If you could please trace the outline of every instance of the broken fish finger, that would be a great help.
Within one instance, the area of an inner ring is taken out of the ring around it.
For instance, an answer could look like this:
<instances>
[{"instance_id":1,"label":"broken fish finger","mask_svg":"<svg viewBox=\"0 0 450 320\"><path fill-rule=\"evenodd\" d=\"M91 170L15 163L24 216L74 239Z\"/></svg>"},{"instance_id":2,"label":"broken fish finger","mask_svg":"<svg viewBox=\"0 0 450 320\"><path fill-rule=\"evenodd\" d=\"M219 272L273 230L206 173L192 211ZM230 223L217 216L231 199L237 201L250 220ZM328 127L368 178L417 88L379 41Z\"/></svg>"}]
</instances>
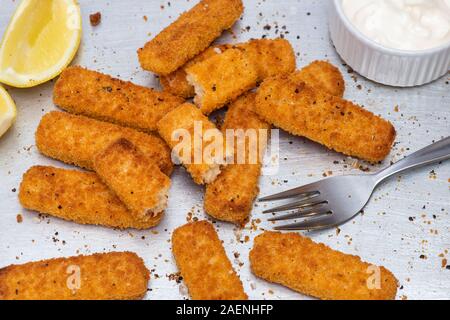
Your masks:
<instances>
[{"instance_id":1,"label":"broken fish finger","mask_svg":"<svg viewBox=\"0 0 450 320\"><path fill-rule=\"evenodd\" d=\"M258 183L261 172L261 156L264 154L267 141L260 141L260 139L268 140L269 136L270 125L263 121L254 113L255 93L250 93L241 97L229 106L222 129L225 136L227 130L234 129L234 135L238 133L235 131L240 129L244 130L245 139L235 139L235 152L234 163L226 166L216 180L206 187L204 203L205 210L208 214L217 219L241 225L247 221L253 206L253 203L259 191ZM238 163L238 152L245 152L245 163ZM264 130L266 134L262 136L260 130ZM254 152L252 161L251 152Z\"/></svg>"},{"instance_id":2,"label":"broken fish finger","mask_svg":"<svg viewBox=\"0 0 450 320\"><path fill-rule=\"evenodd\" d=\"M233 45L229 44L214 46L209 48L190 61L185 65L169 75L160 77L161 83L165 91L186 98L194 97L195 93L194 87L187 81L186 69L211 57L222 53L226 50L233 48L238 48L242 50L256 66L258 77L257 82L262 82L265 78L281 74L294 72L296 67L296 60L294 51L290 43L284 39L278 38L276 39L256 39L248 42Z\"/></svg>"},{"instance_id":3,"label":"broken fish finger","mask_svg":"<svg viewBox=\"0 0 450 320\"><path fill-rule=\"evenodd\" d=\"M145 296L150 276L149 272L141 258L134 253L127 252L106 253L45 260L18 265L13 265L0 269L0 300L130 300L141 299Z\"/></svg>"},{"instance_id":4,"label":"broken fish finger","mask_svg":"<svg viewBox=\"0 0 450 320\"><path fill-rule=\"evenodd\" d=\"M355 104L342 98L330 95L319 89L309 86L302 81L298 80L299 74L296 72L292 74L270 78L263 82L257 93L256 102L256 113L266 121L292 134L310 139L338 152L372 162L377 162L382 160L390 153L396 134L394 127L391 123Z\"/></svg>"},{"instance_id":5,"label":"broken fish finger","mask_svg":"<svg viewBox=\"0 0 450 320\"><path fill-rule=\"evenodd\" d=\"M93 170L93 160L96 154L107 147L113 142L120 138L125 138L130 141L159 167L166 175L170 175L173 169L169 148L163 140L155 135L143 133L130 128L127 128L113 124L92 119L82 116L73 115L63 112L58 112L54 111L43 116L36 132L36 145L40 152L47 156L64 162L70 164L74 164L80 167Z\"/></svg>"},{"instance_id":6,"label":"broken fish finger","mask_svg":"<svg viewBox=\"0 0 450 320\"><path fill-rule=\"evenodd\" d=\"M172 239L172 250L178 267L185 283L188 288L190 296L193 300L246 300L248 297L244 291L242 283L234 270L226 254L222 244L212 224L206 221L199 221L184 225L173 232Z\"/></svg>"},{"instance_id":7,"label":"broken fish finger","mask_svg":"<svg viewBox=\"0 0 450 320\"><path fill-rule=\"evenodd\" d=\"M175 71L167 75L160 75L160 81L162 86L164 90L174 95L182 97L186 99L191 98L195 96L195 91L193 86L186 79L187 75L185 70L189 67L207 59L208 58L218 54L232 47L232 45L220 45L214 46L208 48L181 67Z\"/></svg>"},{"instance_id":8,"label":"broken fish finger","mask_svg":"<svg viewBox=\"0 0 450 320\"><path fill-rule=\"evenodd\" d=\"M286 234L271 232L265 232L254 239L254 247L250 252L251 271L257 276L267 281L283 285L300 293L327 300L390 300L395 299L397 291L397 281L393 274L385 268L362 262L359 257L346 254L336 251L323 244L319 244L297 233L290 233Z\"/></svg>"},{"instance_id":9,"label":"broken fish finger","mask_svg":"<svg viewBox=\"0 0 450 320\"><path fill-rule=\"evenodd\" d=\"M224 147L224 138L222 134L210 120L194 105L187 103L180 106L165 116L158 124L158 131L160 135L172 149L172 155L185 166L196 184L207 184L213 182L220 173L222 164L224 165L231 154ZM216 154L217 151L223 154Z\"/></svg>"},{"instance_id":10,"label":"broken fish finger","mask_svg":"<svg viewBox=\"0 0 450 320\"><path fill-rule=\"evenodd\" d=\"M138 50L139 61L143 69L148 70L160 75L166 75L175 71L204 50L217 38L221 35L224 30L231 28L239 18L243 12L243 4L241 0L202 0L190 10L181 15L176 21L162 31L142 48Z\"/></svg>"},{"instance_id":11,"label":"broken fish finger","mask_svg":"<svg viewBox=\"0 0 450 320\"><path fill-rule=\"evenodd\" d=\"M204 205L206 213L217 219L241 225L247 221L252 209L254 200L259 192L258 183L261 172L261 162L255 163L247 162L243 164L233 163L225 167L215 181L207 186L205 194ZM250 93L241 97L229 106L222 128L222 133L228 129L259 130L264 130L268 131L271 127L265 121L261 120L255 112L255 93ZM339 70L327 62L321 61L317 61L302 69L299 73L299 77L310 85L333 94L339 95L343 95L343 79ZM250 145L244 145L247 159L249 158ZM235 162L237 151L237 142L235 145ZM265 150L259 150L263 155ZM257 139L262 139L259 135ZM266 135L268 140L269 134ZM316 74L320 72L320 76Z\"/></svg>"},{"instance_id":12,"label":"broken fish finger","mask_svg":"<svg viewBox=\"0 0 450 320\"><path fill-rule=\"evenodd\" d=\"M188 82L194 86L196 94L194 101L203 113L207 115L233 101L238 97L256 86L258 78L258 71L255 64L243 50L237 48L227 50L220 54L211 57L186 69L187 77Z\"/></svg>"},{"instance_id":13,"label":"broken fish finger","mask_svg":"<svg viewBox=\"0 0 450 320\"><path fill-rule=\"evenodd\" d=\"M53 100L56 105L69 112L94 118L100 120L114 123L147 132L156 131L156 123L166 114L184 102L182 98L174 96L166 92L158 92L152 89L136 85L132 83L113 78L108 75L76 66L64 70L55 84L53 95Z\"/></svg>"},{"instance_id":14,"label":"broken fish finger","mask_svg":"<svg viewBox=\"0 0 450 320\"><path fill-rule=\"evenodd\" d=\"M158 225L163 215L147 216L143 219L138 219L134 214L130 212L120 200L101 180L96 173L41 166L36 166L29 169L24 175L20 186L19 201L24 208L53 216L80 224L97 225L113 228L126 229L148 229Z\"/></svg>"},{"instance_id":15,"label":"broken fish finger","mask_svg":"<svg viewBox=\"0 0 450 320\"><path fill-rule=\"evenodd\" d=\"M132 143L125 139L119 139L97 155L94 160L94 168L96 172L102 180L122 201L129 210L139 218L143 219L149 216L154 217L162 213L167 208L168 194L170 186L170 179L149 159L135 147Z\"/></svg>"}]
</instances>

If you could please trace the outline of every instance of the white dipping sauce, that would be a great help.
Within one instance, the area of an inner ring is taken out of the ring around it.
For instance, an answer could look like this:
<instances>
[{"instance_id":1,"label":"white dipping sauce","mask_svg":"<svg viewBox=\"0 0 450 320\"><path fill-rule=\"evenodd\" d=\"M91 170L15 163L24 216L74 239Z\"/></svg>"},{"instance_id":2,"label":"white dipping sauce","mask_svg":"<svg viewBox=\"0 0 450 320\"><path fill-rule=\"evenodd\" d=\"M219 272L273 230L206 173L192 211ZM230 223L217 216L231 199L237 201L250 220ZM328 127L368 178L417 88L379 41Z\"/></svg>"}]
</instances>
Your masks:
<instances>
[{"instance_id":1,"label":"white dipping sauce","mask_svg":"<svg viewBox=\"0 0 450 320\"><path fill-rule=\"evenodd\" d=\"M372 40L386 47L397 49L416 51L434 48L445 44L450 43L450 0L342 0L343 9L347 17L359 31Z\"/></svg>"}]
</instances>

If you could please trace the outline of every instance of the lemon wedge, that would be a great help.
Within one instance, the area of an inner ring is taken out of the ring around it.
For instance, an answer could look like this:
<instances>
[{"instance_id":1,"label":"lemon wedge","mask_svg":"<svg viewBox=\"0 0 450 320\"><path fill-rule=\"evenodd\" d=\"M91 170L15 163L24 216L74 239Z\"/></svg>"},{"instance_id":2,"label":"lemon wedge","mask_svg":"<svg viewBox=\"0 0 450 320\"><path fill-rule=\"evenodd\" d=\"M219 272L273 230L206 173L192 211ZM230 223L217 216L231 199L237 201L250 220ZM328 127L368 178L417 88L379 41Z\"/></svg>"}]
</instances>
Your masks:
<instances>
[{"instance_id":1,"label":"lemon wedge","mask_svg":"<svg viewBox=\"0 0 450 320\"><path fill-rule=\"evenodd\" d=\"M5 89L0 85L0 137L11 127L15 120L16 116L16 108L15 104L13 100Z\"/></svg>"},{"instance_id":2,"label":"lemon wedge","mask_svg":"<svg viewBox=\"0 0 450 320\"><path fill-rule=\"evenodd\" d=\"M22 0L12 18L5 32L0 48L0 82L16 87L25 88L35 86L45 82L59 75L62 71L73 59L78 49L81 38L81 17L79 5L76 0Z\"/></svg>"}]
</instances>

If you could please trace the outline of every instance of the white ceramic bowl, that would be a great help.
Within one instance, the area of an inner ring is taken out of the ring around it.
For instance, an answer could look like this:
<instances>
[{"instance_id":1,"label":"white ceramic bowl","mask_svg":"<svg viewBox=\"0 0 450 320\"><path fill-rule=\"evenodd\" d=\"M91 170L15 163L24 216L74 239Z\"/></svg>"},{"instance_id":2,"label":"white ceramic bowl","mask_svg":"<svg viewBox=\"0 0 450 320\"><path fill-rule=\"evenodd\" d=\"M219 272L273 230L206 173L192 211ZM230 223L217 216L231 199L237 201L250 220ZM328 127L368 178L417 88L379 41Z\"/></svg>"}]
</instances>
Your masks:
<instances>
[{"instance_id":1,"label":"white ceramic bowl","mask_svg":"<svg viewBox=\"0 0 450 320\"><path fill-rule=\"evenodd\" d=\"M368 38L355 28L344 12L342 6L342 0L333 0L330 7L329 18L330 35L338 53L341 57L350 67L363 76L376 82L391 86L408 87L422 85L433 81L446 74L450 68L450 43L442 46L427 50L419 51L411 51L399 50L387 48L375 42Z\"/></svg>"}]
</instances>

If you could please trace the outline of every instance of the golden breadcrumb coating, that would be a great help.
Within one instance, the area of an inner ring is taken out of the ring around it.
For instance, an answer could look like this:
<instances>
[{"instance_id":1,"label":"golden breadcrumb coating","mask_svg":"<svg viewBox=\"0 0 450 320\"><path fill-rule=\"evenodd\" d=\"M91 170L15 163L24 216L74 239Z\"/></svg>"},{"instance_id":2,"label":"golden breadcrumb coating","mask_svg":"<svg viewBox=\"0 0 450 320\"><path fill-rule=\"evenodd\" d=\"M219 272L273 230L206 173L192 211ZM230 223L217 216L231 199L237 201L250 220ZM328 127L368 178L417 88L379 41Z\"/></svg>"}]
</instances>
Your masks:
<instances>
[{"instance_id":1,"label":"golden breadcrumb coating","mask_svg":"<svg viewBox=\"0 0 450 320\"><path fill-rule=\"evenodd\" d=\"M297 73L294 76L296 80L305 82L309 86L313 87L316 89L321 90L333 96L342 98L344 94L345 88L345 82L343 78L342 74L337 67L326 61L315 61L303 68Z\"/></svg>"},{"instance_id":2,"label":"golden breadcrumb coating","mask_svg":"<svg viewBox=\"0 0 450 320\"><path fill-rule=\"evenodd\" d=\"M223 31L232 27L242 14L244 8L241 0L202 0L190 10L181 15L176 21L162 31L142 48L138 50L139 61L143 69L148 70L161 75L166 75L173 72L203 51L217 38L221 35Z\"/></svg>"},{"instance_id":3,"label":"golden breadcrumb coating","mask_svg":"<svg viewBox=\"0 0 450 320\"><path fill-rule=\"evenodd\" d=\"M222 45L212 46L208 48L181 67L175 71L167 75L160 75L160 81L162 86L165 91L177 96L187 99L195 96L195 91L194 87L187 80L187 75L185 70L191 66L203 61L224 51L233 47L234 46L226 44Z\"/></svg>"},{"instance_id":4,"label":"golden breadcrumb coating","mask_svg":"<svg viewBox=\"0 0 450 320\"><path fill-rule=\"evenodd\" d=\"M303 81L296 80L299 76L297 72L290 75L284 75L267 79L259 88L256 99L256 112L266 121L294 135L303 136L339 152L373 162L382 161L389 153L393 144L396 134L395 130L391 123L379 117L357 105L338 97L332 96L307 85Z\"/></svg>"},{"instance_id":5,"label":"golden breadcrumb coating","mask_svg":"<svg viewBox=\"0 0 450 320\"><path fill-rule=\"evenodd\" d=\"M258 77L258 83L269 77L294 72L296 68L296 56L293 48L288 40L280 38L275 39L257 39L249 41L248 43L238 44L237 47L243 49L249 57L250 60L253 61L257 69Z\"/></svg>"},{"instance_id":6,"label":"golden breadcrumb coating","mask_svg":"<svg viewBox=\"0 0 450 320\"><path fill-rule=\"evenodd\" d=\"M129 228L138 229L148 229L158 225L163 215L161 214L154 217L149 216L144 219L139 219L127 209L119 199L100 179L95 173L40 166L36 166L29 169L24 175L20 186L19 199L21 205L27 209L54 216L66 220L81 224L98 225L113 228L125 229Z\"/></svg>"},{"instance_id":7,"label":"golden breadcrumb coating","mask_svg":"<svg viewBox=\"0 0 450 320\"><path fill-rule=\"evenodd\" d=\"M100 253L87 256L80 256L65 258L59 258L26 263L21 265L13 265L0 269L0 300L130 300L141 299L145 296L150 276L149 272L141 258L134 253L128 252L113 252L111 253Z\"/></svg>"},{"instance_id":8,"label":"golden breadcrumb coating","mask_svg":"<svg viewBox=\"0 0 450 320\"><path fill-rule=\"evenodd\" d=\"M397 290L398 282L392 273L383 267L378 267L361 261L359 257L346 254L333 250L325 245L316 243L311 240L296 233L285 234L272 232L266 232L255 238L253 248L250 252L251 271L257 276L267 281L283 285L303 294L327 300L390 300L395 299ZM379 283L376 278L379 275ZM379 284L379 289L375 288Z\"/></svg>"},{"instance_id":9,"label":"golden breadcrumb coating","mask_svg":"<svg viewBox=\"0 0 450 320\"><path fill-rule=\"evenodd\" d=\"M229 164L221 173L215 181L207 186L205 195L204 206L207 213L217 219L230 222L241 225L247 221L252 209L253 203L259 192L258 182L261 171L261 164L250 164ZM255 93L250 93L243 96L230 105L227 112L222 129L223 133L227 129L264 129L269 130L270 126L259 118L254 111L255 107ZM299 75L307 84L336 95L342 96L344 86L342 76L338 69L327 62L317 61L300 70ZM320 76L315 74L320 73Z\"/></svg>"},{"instance_id":10,"label":"golden breadcrumb coating","mask_svg":"<svg viewBox=\"0 0 450 320\"><path fill-rule=\"evenodd\" d=\"M121 138L99 153L94 159L94 168L96 172L102 180L122 201L129 210L139 218L144 218L148 216L154 217L160 214L166 209L167 205L168 192L171 183L169 178L149 159L135 147L132 143L125 139Z\"/></svg>"},{"instance_id":11,"label":"golden breadcrumb coating","mask_svg":"<svg viewBox=\"0 0 450 320\"><path fill-rule=\"evenodd\" d=\"M233 269L220 240L212 224L206 221L199 221L184 225L173 232L172 239L172 250L178 267L185 283L188 288L191 299L196 300L246 300L248 297L244 291L242 283L236 273Z\"/></svg>"},{"instance_id":12,"label":"golden breadcrumb coating","mask_svg":"<svg viewBox=\"0 0 450 320\"><path fill-rule=\"evenodd\" d=\"M194 101L203 113L207 115L233 101L238 97L256 86L258 78L258 72L256 66L242 49L228 49L220 54L215 55L186 69L187 77L188 82L194 85L196 94Z\"/></svg>"},{"instance_id":13,"label":"golden breadcrumb coating","mask_svg":"<svg viewBox=\"0 0 450 320\"><path fill-rule=\"evenodd\" d=\"M155 135L143 133L132 129L92 119L82 116L71 115L67 113L54 111L43 116L36 132L36 144L39 150L45 155L51 157L69 164L73 164L91 170L93 169L93 160L96 154L107 147L113 142L120 138L125 138L130 141L135 145L161 169L166 175L171 175L173 168L173 164L171 161L170 150L164 141Z\"/></svg>"},{"instance_id":14,"label":"golden breadcrumb coating","mask_svg":"<svg viewBox=\"0 0 450 320\"><path fill-rule=\"evenodd\" d=\"M185 70L192 66L224 51L231 48L237 48L242 49L256 66L258 75L258 82L262 82L265 78L281 74L294 72L296 67L296 60L294 51L290 43L284 39L279 38L275 39L257 39L244 43L233 45L229 44L210 47L183 66L176 71L166 76L161 76L160 80L164 90L172 94L180 96L187 99L194 97L195 93L194 87L187 81L187 75Z\"/></svg>"},{"instance_id":15,"label":"golden breadcrumb coating","mask_svg":"<svg viewBox=\"0 0 450 320\"><path fill-rule=\"evenodd\" d=\"M177 96L187 99L191 98L195 96L195 90L193 86L187 81L186 77L186 73L183 67L166 76L160 76L160 83L164 91Z\"/></svg>"},{"instance_id":16,"label":"golden breadcrumb coating","mask_svg":"<svg viewBox=\"0 0 450 320\"><path fill-rule=\"evenodd\" d=\"M250 145L247 141L235 139L235 162L237 159L238 145L244 145L240 148L245 148L246 156L246 160L244 164L233 163L225 167L215 181L207 186L205 195L204 204L206 213L217 219L234 223L242 226L247 221L252 209L254 201L259 192L258 182L261 172L261 162L259 157L257 163L252 163L250 156ZM225 134L227 129L254 129L258 135L258 130L266 130L268 139L270 135L270 125L263 121L254 113L255 93L250 93L241 97L229 106L221 131ZM263 154L266 150L258 150L259 152ZM259 144L259 140L260 136L256 136Z\"/></svg>"},{"instance_id":17,"label":"golden breadcrumb coating","mask_svg":"<svg viewBox=\"0 0 450 320\"><path fill-rule=\"evenodd\" d=\"M83 115L100 120L114 123L147 132L156 131L156 123L166 114L184 102L184 99L172 95L166 92L158 92L152 89L136 85L132 83L113 78L108 75L75 66L65 69L60 76L55 85L53 95L53 100L56 105L65 110L72 113Z\"/></svg>"},{"instance_id":18,"label":"golden breadcrumb coating","mask_svg":"<svg viewBox=\"0 0 450 320\"><path fill-rule=\"evenodd\" d=\"M186 168L191 175L195 183L200 184L207 184L213 182L220 172L220 167L225 164L225 161L229 156L227 149L223 150L223 157L214 153L214 149L210 154L207 150L217 144L222 148L224 138L222 134L210 120L194 105L187 103L182 105L165 116L158 124L158 131L161 136L173 150L171 155L178 159ZM204 136L206 132L213 134L223 141L216 141L214 138L208 139ZM177 148L186 143L185 139L189 139L191 145L187 145L188 150L178 150ZM185 138L182 131L190 136ZM177 133L182 133L178 138ZM205 156L211 156L210 160Z\"/></svg>"}]
</instances>

